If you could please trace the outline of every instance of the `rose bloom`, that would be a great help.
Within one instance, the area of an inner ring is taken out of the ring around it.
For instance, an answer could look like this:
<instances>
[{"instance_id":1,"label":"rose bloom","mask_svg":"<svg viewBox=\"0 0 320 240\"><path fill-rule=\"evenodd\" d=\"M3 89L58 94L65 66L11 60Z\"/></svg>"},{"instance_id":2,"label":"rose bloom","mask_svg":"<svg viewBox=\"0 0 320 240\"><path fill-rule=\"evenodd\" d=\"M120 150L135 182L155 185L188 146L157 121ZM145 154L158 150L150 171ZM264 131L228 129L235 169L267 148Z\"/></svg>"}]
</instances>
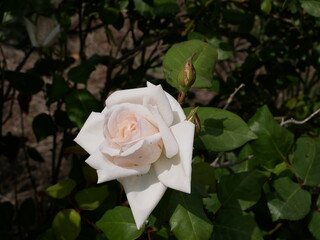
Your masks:
<instances>
[{"instance_id":1,"label":"rose bloom","mask_svg":"<svg viewBox=\"0 0 320 240\"><path fill-rule=\"evenodd\" d=\"M44 47L52 45L56 38L60 32L60 25L55 25L52 19L41 16L40 15L37 19L37 24L35 25L25 17L25 22L29 38L33 47Z\"/></svg>"},{"instance_id":2,"label":"rose bloom","mask_svg":"<svg viewBox=\"0 0 320 240\"><path fill-rule=\"evenodd\" d=\"M162 89L161 85L155 86L148 82L147 87L134 89L117 91L110 95L106 101L106 106L101 113L92 112L85 123L75 140L81 146L91 155L85 162L98 171L98 183L104 182L116 179L122 184L126 193L137 227L139 229L158 203L168 187L190 194L191 182L191 167L194 132L194 124L189 121L185 121L186 117L179 103Z\"/></svg>"}]
</instances>

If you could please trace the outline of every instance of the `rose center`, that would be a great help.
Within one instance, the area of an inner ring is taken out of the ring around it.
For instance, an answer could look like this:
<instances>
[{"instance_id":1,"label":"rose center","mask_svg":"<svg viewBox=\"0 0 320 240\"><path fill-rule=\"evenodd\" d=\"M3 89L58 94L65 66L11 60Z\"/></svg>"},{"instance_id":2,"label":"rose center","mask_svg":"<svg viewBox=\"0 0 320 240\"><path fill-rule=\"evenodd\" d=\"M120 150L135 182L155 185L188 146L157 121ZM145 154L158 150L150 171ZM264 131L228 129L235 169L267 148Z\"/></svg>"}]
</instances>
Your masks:
<instances>
[{"instance_id":1,"label":"rose center","mask_svg":"<svg viewBox=\"0 0 320 240\"><path fill-rule=\"evenodd\" d=\"M131 120L128 124L126 120L125 123L121 124L120 128L119 129L119 135L121 136L117 136L123 139L127 139L132 133L136 131L136 124L138 123L134 122L131 122Z\"/></svg>"}]
</instances>

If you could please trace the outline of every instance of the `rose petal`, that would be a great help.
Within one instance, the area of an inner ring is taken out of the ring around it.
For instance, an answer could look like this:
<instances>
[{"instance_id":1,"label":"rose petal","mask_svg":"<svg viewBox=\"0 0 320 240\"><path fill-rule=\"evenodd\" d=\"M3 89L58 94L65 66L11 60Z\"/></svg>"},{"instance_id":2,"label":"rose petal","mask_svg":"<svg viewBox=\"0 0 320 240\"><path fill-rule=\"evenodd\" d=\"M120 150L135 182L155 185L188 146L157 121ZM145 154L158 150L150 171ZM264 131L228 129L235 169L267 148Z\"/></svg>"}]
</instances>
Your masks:
<instances>
[{"instance_id":1,"label":"rose petal","mask_svg":"<svg viewBox=\"0 0 320 240\"><path fill-rule=\"evenodd\" d=\"M122 184L126 193L128 201L130 205L136 224L138 229L140 228L161 199L165 192L166 188L158 179L155 174L154 170L151 168L149 172L144 175L124 178L118 179Z\"/></svg>"},{"instance_id":2,"label":"rose petal","mask_svg":"<svg viewBox=\"0 0 320 240\"><path fill-rule=\"evenodd\" d=\"M174 135L177 140L179 147L179 154L170 159L162 155L158 161L153 164L154 168L159 180L166 186L170 188L178 190L183 192L190 193L191 179L191 173L192 153L193 149L194 129L194 124L185 120L184 122L176 125L171 128Z\"/></svg>"},{"instance_id":3,"label":"rose petal","mask_svg":"<svg viewBox=\"0 0 320 240\"><path fill-rule=\"evenodd\" d=\"M46 46L52 44L55 39L59 33L60 31L60 25L57 25L49 34L45 39L43 43L43 46Z\"/></svg>"},{"instance_id":4,"label":"rose petal","mask_svg":"<svg viewBox=\"0 0 320 240\"><path fill-rule=\"evenodd\" d=\"M171 96L171 95L166 92L165 93L169 101L170 105L172 109L173 115L173 123L170 125L174 125L185 120L186 118L186 117L183 110L181 106L176 99ZM147 85L150 89L151 87L155 87L157 86L149 82L147 82Z\"/></svg>"},{"instance_id":5,"label":"rose petal","mask_svg":"<svg viewBox=\"0 0 320 240\"><path fill-rule=\"evenodd\" d=\"M170 129L165 123L161 116L156 107L151 107L150 110L155 118L157 123L158 128L162 138L165 150L165 155L169 158L170 158L176 155L178 152L179 151L178 144L173 134Z\"/></svg>"},{"instance_id":6,"label":"rose petal","mask_svg":"<svg viewBox=\"0 0 320 240\"><path fill-rule=\"evenodd\" d=\"M106 155L97 150L86 160L86 163L92 167L93 168L97 170L98 178L98 183L100 183L120 178L138 175L144 174L148 172L150 168L150 165L139 166L135 167L121 167L116 165L110 161Z\"/></svg>"},{"instance_id":7,"label":"rose petal","mask_svg":"<svg viewBox=\"0 0 320 240\"><path fill-rule=\"evenodd\" d=\"M92 154L100 145L104 140L103 131L104 119L104 115L100 113L94 112L92 112L89 116L84 125L74 140L77 143L83 148L90 154Z\"/></svg>"},{"instance_id":8,"label":"rose petal","mask_svg":"<svg viewBox=\"0 0 320 240\"><path fill-rule=\"evenodd\" d=\"M36 40L36 35L35 37L36 32L36 28L34 24L29 21L29 20L25 18L25 22L29 38L33 47L37 47L39 46L37 41Z\"/></svg>"},{"instance_id":9,"label":"rose petal","mask_svg":"<svg viewBox=\"0 0 320 240\"><path fill-rule=\"evenodd\" d=\"M158 86L150 88L148 87L140 88L125 90L117 91L110 95L105 102L107 107L110 107L114 105L122 103L126 103L143 104L145 98L147 98L149 102L153 105L157 106L161 115L168 126L172 124L173 119L173 115L171 107L168 99L160 84Z\"/></svg>"}]
</instances>

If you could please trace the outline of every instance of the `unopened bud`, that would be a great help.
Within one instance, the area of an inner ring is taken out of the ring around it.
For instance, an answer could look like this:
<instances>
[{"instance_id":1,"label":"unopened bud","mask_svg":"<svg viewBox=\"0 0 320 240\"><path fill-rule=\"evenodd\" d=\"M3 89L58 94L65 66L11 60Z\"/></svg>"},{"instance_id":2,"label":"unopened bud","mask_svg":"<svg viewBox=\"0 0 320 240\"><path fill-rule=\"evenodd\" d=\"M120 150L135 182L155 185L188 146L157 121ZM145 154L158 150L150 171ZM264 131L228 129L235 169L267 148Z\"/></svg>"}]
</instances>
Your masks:
<instances>
[{"instance_id":1,"label":"unopened bud","mask_svg":"<svg viewBox=\"0 0 320 240\"><path fill-rule=\"evenodd\" d=\"M178 83L184 92L188 91L192 85L193 85L196 79L196 71L193 65L192 60L195 54L195 52L191 57L187 59L185 64L182 70L179 74L178 79Z\"/></svg>"},{"instance_id":2,"label":"unopened bud","mask_svg":"<svg viewBox=\"0 0 320 240\"><path fill-rule=\"evenodd\" d=\"M189 121L195 124L195 136L199 135L201 131L201 123L197 113L197 111L199 107L197 107L190 111L190 112L186 119L186 121Z\"/></svg>"}]
</instances>

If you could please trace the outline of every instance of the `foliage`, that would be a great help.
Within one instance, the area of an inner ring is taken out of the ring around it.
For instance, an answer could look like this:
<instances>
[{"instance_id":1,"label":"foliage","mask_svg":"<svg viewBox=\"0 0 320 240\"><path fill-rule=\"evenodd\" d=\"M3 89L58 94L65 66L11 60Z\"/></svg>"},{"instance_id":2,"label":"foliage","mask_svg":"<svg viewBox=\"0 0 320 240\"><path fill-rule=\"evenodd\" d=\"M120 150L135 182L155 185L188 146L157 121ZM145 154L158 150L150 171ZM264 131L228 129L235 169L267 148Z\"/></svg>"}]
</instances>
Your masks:
<instances>
[{"instance_id":1,"label":"foliage","mask_svg":"<svg viewBox=\"0 0 320 240\"><path fill-rule=\"evenodd\" d=\"M0 134L1 164L8 169L0 179L14 189L15 197L7 201L0 197L0 239L7 239L241 239L320 239L320 137L320 119L318 114L307 121L301 121L320 108L320 84L318 71L320 67L319 12L320 0L266 0L252 1L240 0L224 1L202 0L189 1L161 0L124 0L120 1L102 0L3 0L0 4L0 53L1 57L0 72ZM189 58L196 71L196 81L182 104L187 114L196 106L200 106L197 112L201 123L201 131L195 139L191 195L172 190L167 192L142 228L137 230L120 184L114 181L96 185L97 174L83 162L87 155L72 141L92 110L101 112L105 98L115 90L144 86L146 81L162 85L165 90L175 96L179 94L178 78ZM32 47L25 24L25 18L35 24L35 37L39 42L43 29L35 23L41 17L49 18L53 25L60 25L60 33L43 36L48 40ZM98 32L103 35L108 50L91 53L87 51L89 35ZM22 165L28 176L25 185L31 189L32 197L21 199L16 187ZM46 165L50 168L50 182L40 186L37 173ZM17 64L11 64L7 58L8 49L24 55ZM92 76L102 66L107 75L92 84ZM63 161L68 161L71 169L69 174L62 174ZM47 141L51 145L49 153L41 151L39 147ZM281 119L293 118L301 122L284 124ZM33 130L35 141L23 131L28 127ZM17 131L9 125L18 119L21 123ZM70 44L78 42L77 51L72 50ZM37 104L37 114L29 112ZM236 94L233 89L245 84ZM99 88L95 93L91 87Z\"/></svg>"}]
</instances>

